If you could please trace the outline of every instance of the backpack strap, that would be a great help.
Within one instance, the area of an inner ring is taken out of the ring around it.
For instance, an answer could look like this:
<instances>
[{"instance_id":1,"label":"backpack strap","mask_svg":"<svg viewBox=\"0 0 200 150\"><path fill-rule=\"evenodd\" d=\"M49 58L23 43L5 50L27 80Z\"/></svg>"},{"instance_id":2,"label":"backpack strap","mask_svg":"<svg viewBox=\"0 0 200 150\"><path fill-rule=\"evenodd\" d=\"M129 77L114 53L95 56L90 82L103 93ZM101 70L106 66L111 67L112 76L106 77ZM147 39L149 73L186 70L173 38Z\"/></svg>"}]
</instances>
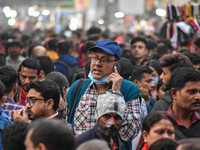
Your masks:
<instances>
[{"instance_id":1,"label":"backpack strap","mask_svg":"<svg viewBox=\"0 0 200 150\"><path fill-rule=\"evenodd\" d=\"M188 138L178 129L178 125L176 123L175 128L175 135L181 139L183 139Z\"/></svg>"},{"instance_id":2,"label":"backpack strap","mask_svg":"<svg viewBox=\"0 0 200 150\"><path fill-rule=\"evenodd\" d=\"M85 79L82 78L82 80L81 78L77 86L76 87L72 100L70 108L68 115L69 116L70 116L72 110L76 97L78 94L85 80ZM68 117L68 118L69 118L70 117Z\"/></svg>"},{"instance_id":3,"label":"backpack strap","mask_svg":"<svg viewBox=\"0 0 200 150\"><path fill-rule=\"evenodd\" d=\"M61 60L57 59L54 63L55 64L60 64L63 65L67 70L70 66L68 64Z\"/></svg>"}]
</instances>

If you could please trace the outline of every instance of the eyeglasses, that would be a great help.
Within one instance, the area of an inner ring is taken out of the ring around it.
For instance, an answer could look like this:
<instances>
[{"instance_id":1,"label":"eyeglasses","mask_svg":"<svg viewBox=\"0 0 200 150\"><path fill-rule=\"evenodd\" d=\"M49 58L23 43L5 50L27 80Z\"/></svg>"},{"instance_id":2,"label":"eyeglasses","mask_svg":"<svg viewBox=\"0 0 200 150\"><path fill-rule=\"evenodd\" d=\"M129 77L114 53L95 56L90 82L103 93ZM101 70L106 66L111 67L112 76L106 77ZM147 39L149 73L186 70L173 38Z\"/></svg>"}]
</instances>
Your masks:
<instances>
[{"instance_id":1,"label":"eyeglasses","mask_svg":"<svg viewBox=\"0 0 200 150\"><path fill-rule=\"evenodd\" d=\"M116 62L118 60L111 60L103 58L102 58L91 56L90 58L91 62L95 63L99 60L102 65L104 65L108 64L112 62Z\"/></svg>"},{"instance_id":2,"label":"eyeglasses","mask_svg":"<svg viewBox=\"0 0 200 150\"><path fill-rule=\"evenodd\" d=\"M36 99L38 98L30 99L31 98L25 100L26 105L29 104L31 108L33 106L36 101L41 100L46 100L44 99Z\"/></svg>"}]
</instances>

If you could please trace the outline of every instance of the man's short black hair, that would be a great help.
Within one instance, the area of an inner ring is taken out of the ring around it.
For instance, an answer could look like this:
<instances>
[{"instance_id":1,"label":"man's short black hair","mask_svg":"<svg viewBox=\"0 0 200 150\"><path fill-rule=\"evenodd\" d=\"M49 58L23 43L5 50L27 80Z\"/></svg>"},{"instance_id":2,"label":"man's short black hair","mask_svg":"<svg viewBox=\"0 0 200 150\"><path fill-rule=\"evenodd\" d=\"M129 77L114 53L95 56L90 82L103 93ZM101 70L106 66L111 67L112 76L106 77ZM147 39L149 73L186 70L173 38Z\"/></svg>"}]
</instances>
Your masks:
<instances>
[{"instance_id":1,"label":"man's short black hair","mask_svg":"<svg viewBox=\"0 0 200 150\"><path fill-rule=\"evenodd\" d=\"M171 88L182 89L185 85L187 82L191 82L200 81L200 72L194 69L195 68L188 67L182 68L184 67L179 67L177 68L176 68L173 72L168 84L167 85L167 90L170 90Z\"/></svg>"},{"instance_id":2,"label":"man's short black hair","mask_svg":"<svg viewBox=\"0 0 200 150\"><path fill-rule=\"evenodd\" d=\"M39 143L43 143L46 146L48 150L73 150L74 146L74 135L70 127L67 126L63 121L54 119L39 119L37 120L31 124L31 127L29 131L32 129L33 129L33 131L30 137L30 138L33 143L35 148Z\"/></svg>"},{"instance_id":3,"label":"man's short black hair","mask_svg":"<svg viewBox=\"0 0 200 150\"><path fill-rule=\"evenodd\" d=\"M140 80L144 77L144 73L151 74L152 74L153 71L148 67L146 66L134 66L133 69L131 76L130 81L134 82L134 80L135 80L142 81Z\"/></svg>"},{"instance_id":4,"label":"man's short black hair","mask_svg":"<svg viewBox=\"0 0 200 150\"><path fill-rule=\"evenodd\" d=\"M17 73L12 67L8 66L1 66L0 69L0 79L4 84L6 86L6 90L5 93L10 93L13 88L14 84L15 85L17 81Z\"/></svg>"},{"instance_id":5,"label":"man's short black hair","mask_svg":"<svg viewBox=\"0 0 200 150\"><path fill-rule=\"evenodd\" d=\"M88 37L93 34L101 34L102 31L101 30L99 27L92 26L92 28L91 26L87 32L87 35Z\"/></svg>"},{"instance_id":6,"label":"man's short black hair","mask_svg":"<svg viewBox=\"0 0 200 150\"><path fill-rule=\"evenodd\" d=\"M69 54L69 52L70 48L74 45L73 44L71 41L65 40L67 41L63 41L59 43L58 44L57 49L58 47L58 52L60 55Z\"/></svg>"},{"instance_id":7,"label":"man's short black hair","mask_svg":"<svg viewBox=\"0 0 200 150\"><path fill-rule=\"evenodd\" d=\"M162 138L156 141L150 146L148 150L156 150L154 149L159 150L176 150L176 149L178 146L179 145L176 141L169 138Z\"/></svg>"},{"instance_id":8,"label":"man's short black hair","mask_svg":"<svg viewBox=\"0 0 200 150\"><path fill-rule=\"evenodd\" d=\"M200 55L196 53L190 52L183 52L184 55L188 57L192 64L195 65L200 64Z\"/></svg>"},{"instance_id":9,"label":"man's short black hair","mask_svg":"<svg viewBox=\"0 0 200 150\"><path fill-rule=\"evenodd\" d=\"M0 79L0 99L4 96L6 89L4 84Z\"/></svg>"},{"instance_id":10,"label":"man's short black hair","mask_svg":"<svg viewBox=\"0 0 200 150\"><path fill-rule=\"evenodd\" d=\"M197 38L194 43L197 47L200 47L200 38Z\"/></svg>"},{"instance_id":11,"label":"man's short black hair","mask_svg":"<svg viewBox=\"0 0 200 150\"><path fill-rule=\"evenodd\" d=\"M48 56L37 56L39 57L35 57L38 59L41 66L41 70L43 70L45 74L45 76L49 73L53 71L54 71L54 64L50 57Z\"/></svg>"},{"instance_id":12,"label":"man's short black hair","mask_svg":"<svg viewBox=\"0 0 200 150\"><path fill-rule=\"evenodd\" d=\"M32 69L37 70L37 72L38 76L39 76L41 68L41 66L38 59L34 58L28 58L23 61L22 62L19 67L18 72L21 72L21 68L22 66L28 68Z\"/></svg>"},{"instance_id":13,"label":"man's short black hair","mask_svg":"<svg viewBox=\"0 0 200 150\"><path fill-rule=\"evenodd\" d=\"M26 149L24 144L24 140L25 140L28 129L29 123L21 122L17 122L13 124L12 124L5 128L2 132L2 146L4 150L24 150Z\"/></svg>"},{"instance_id":14,"label":"man's short black hair","mask_svg":"<svg viewBox=\"0 0 200 150\"><path fill-rule=\"evenodd\" d=\"M44 96L44 100L45 102L50 99L53 99L54 103L53 108L54 111L56 111L58 107L60 99L60 94L58 85L54 82L49 80L45 80L41 81L34 81L29 84L28 92L31 89L33 89L40 93L43 98Z\"/></svg>"},{"instance_id":15,"label":"man's short black hair","mask_svg":"<svg viewBox=\"0 0 200 150\"><path fill-rule=\"evenodd\" d=\"M189 59L184 55L180 53L175 53L177 54L167 54L162 56L159 60L159 62L162 68L165 67L169 67L169 69L172 73L177 67L193 67L193 66Z\"/></svg>"},{"instance_id":16,"label":"man's short black hair","mask_svg":"<svg viewBox=\"0 0 200 150\"><path fill-rule=\"evenodd\" d=\"M66 77L66 76L59 72L55 71L54 71L50 73L46 76L45 80L50 80L56 83L59 87L61 96L64 97L64 94L62 90L65 86L66 90L69 86L69 83L67 78Z\"/></svg>"},{"instance_id":17,"label":"man's short black hair","mask_svg":"<svg viewBox=\"0 0 200 150\"><path fill-rule=\"evenodd\" d=\"M141 37L136 37L131 40L131 45L133 45L135 43L140 41L144 43L147 49L147 42L145 38Z\"/></svg>"}]
</instances>

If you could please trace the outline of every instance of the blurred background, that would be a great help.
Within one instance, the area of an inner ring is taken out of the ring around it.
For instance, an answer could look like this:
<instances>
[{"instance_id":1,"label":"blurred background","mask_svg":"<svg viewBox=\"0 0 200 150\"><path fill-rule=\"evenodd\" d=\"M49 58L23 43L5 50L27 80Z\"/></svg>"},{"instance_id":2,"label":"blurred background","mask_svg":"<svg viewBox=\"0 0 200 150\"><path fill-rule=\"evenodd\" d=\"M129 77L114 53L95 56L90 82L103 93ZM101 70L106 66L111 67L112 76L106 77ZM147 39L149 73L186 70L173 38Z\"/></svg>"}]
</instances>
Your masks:
<instances>
[{"instance_id":1,"label":"blurred background","mask_svg":"<svg viewBox=\"0 0 200 150\"><path fill-rule=\"evenodd\" d=\"M188 3L188 2L199 3L199 0L194 1L188 0L0 0L0 29L4 30L11 27L17 28L21 31L29 33L37 29L43 30L51 28L54 28L57 33L65 29L73 31L73 30L82 29L86 30L92 26L99 26L103 30L108 29L113 32L129 32L133 33L135 31L156 32L162 25L162 24L166 19L167 11L166 9L169 4L181 6ZM70 32L64 33L69 37Z\"/></svg>"}]
</instances>

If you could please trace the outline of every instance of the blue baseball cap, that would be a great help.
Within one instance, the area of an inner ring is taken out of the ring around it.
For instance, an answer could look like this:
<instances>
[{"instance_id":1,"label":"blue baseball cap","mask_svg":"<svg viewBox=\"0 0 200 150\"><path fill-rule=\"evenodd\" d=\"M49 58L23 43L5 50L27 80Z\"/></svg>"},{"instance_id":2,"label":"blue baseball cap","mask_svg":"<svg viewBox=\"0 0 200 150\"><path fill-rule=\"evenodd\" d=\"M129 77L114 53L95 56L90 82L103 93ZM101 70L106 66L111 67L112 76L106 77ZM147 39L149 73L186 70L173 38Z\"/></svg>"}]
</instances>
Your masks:
<instances>
[{"instance_id":1,"label":"blue baseball cap","mask_svg":"<svg viewBox=\"0 0 200 150\"><path fill-rule=\"evenodd\" d=\"M99 49L100 49L107 53L111 55L116 55L120 61L121 55L121 51L120 47L118 43L109 39L104 39L106 40L102 40L98 41L97 45L90 48L89 47L89 51L93 51Z\"/></svg>"}]
</instances>

